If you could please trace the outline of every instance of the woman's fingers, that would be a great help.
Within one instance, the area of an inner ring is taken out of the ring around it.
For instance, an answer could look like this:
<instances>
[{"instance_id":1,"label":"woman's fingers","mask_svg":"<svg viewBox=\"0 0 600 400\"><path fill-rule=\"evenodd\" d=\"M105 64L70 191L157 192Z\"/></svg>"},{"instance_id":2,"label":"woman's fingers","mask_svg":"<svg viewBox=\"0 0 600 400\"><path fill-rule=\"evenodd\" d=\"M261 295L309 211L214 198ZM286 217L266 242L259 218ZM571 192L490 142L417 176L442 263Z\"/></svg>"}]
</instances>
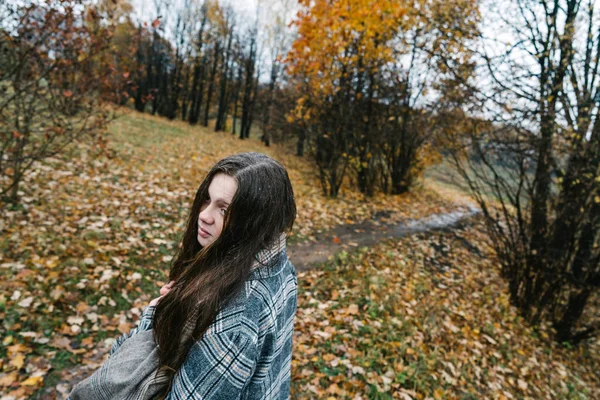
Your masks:
<instances>
[{"instance_id":1,"label":"woman's fingers","mask_svg":"<svg viewBox=\"0 0 600 400\"><path fill-rule=\"evenodd\" d=\"M167 294L171 289L175 281L172 281L162 287L160 290L160 292L161 296Z\"/></svg>"},{"instance_id":2,"label":"woman's fingers","mask_svg":"<svg viewBox=\"0 0 600 400\"><path fill-rule=\"evenodd\" d=\"M149 304L149 306L155 306L159 303L157 302L163 297L161 296L152 300L151 301Z\"/></svg>"},{"instance_id":3,"label":"woman's fingers","mask_svg":"<svg viewBox=\"0 0 600 400\"><path fill-rule=\"evenodd\" d=\"M171 281L167 284L162 286L160 290L160 297L156 298L151 301L149 305L152 306L153 306L157 305L159 300L170 291L173 286L175 282L176 281Z\"/></svg>"}]
</instances>

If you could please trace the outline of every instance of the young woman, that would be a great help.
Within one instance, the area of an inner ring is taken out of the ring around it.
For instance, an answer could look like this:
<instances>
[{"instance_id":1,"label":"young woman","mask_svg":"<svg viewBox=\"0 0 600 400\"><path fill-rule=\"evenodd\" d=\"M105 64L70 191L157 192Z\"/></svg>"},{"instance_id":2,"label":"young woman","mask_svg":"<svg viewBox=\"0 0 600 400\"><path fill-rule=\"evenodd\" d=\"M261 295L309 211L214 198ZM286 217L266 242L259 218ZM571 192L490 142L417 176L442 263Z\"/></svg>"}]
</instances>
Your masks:
<instances>
[{"instance_id":1,"label":"young woman","mask_svg":"<svg viewBox=\"0 0 600 400\"><path fill-rule=\"evenodd\" d=\"M145 310L137 328L117 339L111 350L111 358L136 337L152 329L158 359L158 372L165 383L159 397L169 399L281 399L289 397L293 324L296 310L297 284L295 270L286 254L286 234L291 230L296 214L293 190L286 170L280 163L260 153L242 153L225 158L214 165L198 189L191 208L181 246L170 271L168 284L160 290L161 296L153 300Z\"/></svg>"}]
</instances>

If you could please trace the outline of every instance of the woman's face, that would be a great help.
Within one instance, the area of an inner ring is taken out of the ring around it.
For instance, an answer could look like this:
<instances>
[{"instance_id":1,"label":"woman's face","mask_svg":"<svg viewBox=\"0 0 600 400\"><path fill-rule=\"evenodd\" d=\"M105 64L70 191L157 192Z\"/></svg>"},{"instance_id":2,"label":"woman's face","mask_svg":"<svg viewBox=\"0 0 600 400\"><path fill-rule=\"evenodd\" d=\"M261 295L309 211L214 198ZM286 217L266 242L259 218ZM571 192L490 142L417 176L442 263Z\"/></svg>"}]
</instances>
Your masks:
<instances>
[{"instance_id":1,"label":"woman's face","mask_svg":"<svg viewBox=\"0 0 600 400\"><path fill-rule=\"evenodd\" d=\"M200 245L204 247L216 240L222 231L225 213L234 196L238 186L236 180L231 176L221 173L217 173L213 178L208 189L209 195L209 199L202 204L198 218L198 227L197 238Z\"/></svg>"}]
</instances>

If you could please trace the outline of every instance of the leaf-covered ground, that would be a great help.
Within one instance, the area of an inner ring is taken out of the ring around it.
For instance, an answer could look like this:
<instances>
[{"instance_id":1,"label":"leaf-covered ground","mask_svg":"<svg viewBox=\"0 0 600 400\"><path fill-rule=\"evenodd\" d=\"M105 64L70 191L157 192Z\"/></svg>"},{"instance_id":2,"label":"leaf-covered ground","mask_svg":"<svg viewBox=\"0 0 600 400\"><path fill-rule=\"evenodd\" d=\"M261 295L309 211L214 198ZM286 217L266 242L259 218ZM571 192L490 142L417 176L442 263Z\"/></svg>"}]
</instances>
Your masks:
<instances>
[{"instance_id":1,"label":"leaf-covered ground","mask_svg":"<svg viewBox=\"0 0 600 400\"><path fill-rule=\"evenodd\" d=\"M95 149L80 145L70 153L43 163L38 172L29 174L23 187L23 204L14 210L4 211L0 223L0 395L3 400L27 398L63 398L70 387L56 384L74 370L91 371L103 361L114 338L134 326L142 310L164 280L189 205L199 183L210 166L225 155L243 151L262 151L285 163L294 186L299 211L292 242L314 239L316 232L339 224L360 222L384 211L391 220L418 218L453 208L462 199L444 185L429 182L409 195L364 199L356 192L345 190L340 199L333 200L322 197L313 165L280 147L266 148L255 139L242 142L230 135L133 113L114 122L110 128L108 154L99 155ZM572 351L548 341L548 331L528 329L508 302L505 284L499 277L497 265L478 228L416 236L389 241L353 254L343 253L319 269L299 274L300 289L293 364L293 392L295 398L413 398L417 399L542 398L600 398L597 371L600 367L597 342Z\"/></svg>"},{"instance_id":2,"label":"leaf-covered ground","mask_svg":"<svg viewBox=\"0 0 600 400\"><path fill-rule=\"evenodd\" d=\"M115 337L135 326L140 313L164 281L189 206L202 177L215 162L226 155L244 151L261 151L276 158L287 166L294 187L298 209L298 216L291 241L311 240L318 231L340 224L360 222L384 210L391 220L422 217L454 206L446 198L424 187L402 196L379 196L365 201L359 193L347 190L337 200L325 199L321 194L315 170L307 160L296 157L282 147L265 148L257 139L241 141L231 135L131 112L112 123L107 136L109 143L108 150L101 155L98 149L79 145L67 154L43 162L36 171L27 175L22 186L22 205L12 209L4 207L0 221L0 390L3 399L19 399L46 392L64 378L63 372L81 365L95 366L102 361ZM59 398L69 388L60 385L53 393Z\"/></svg>"},{"instance_id":3,"label":"leaf-covered ground","mask_svg":"<svg viewBox=\"0 0 600 400\"><path fill-rule=\"evenodd\" d=\"M506 283L499 277L499 266L483 236L481 222L474 221L472 226L445 232L415 235L398 240L389 240L371 248L362 248L352 254L343 253L321 268L299 274L300 287L293 364L293 398L355 399L600 399L600 341L588 343L574 350L552 343L547 328L530 329L510 304Z\"/></svg>"}]
</instances>

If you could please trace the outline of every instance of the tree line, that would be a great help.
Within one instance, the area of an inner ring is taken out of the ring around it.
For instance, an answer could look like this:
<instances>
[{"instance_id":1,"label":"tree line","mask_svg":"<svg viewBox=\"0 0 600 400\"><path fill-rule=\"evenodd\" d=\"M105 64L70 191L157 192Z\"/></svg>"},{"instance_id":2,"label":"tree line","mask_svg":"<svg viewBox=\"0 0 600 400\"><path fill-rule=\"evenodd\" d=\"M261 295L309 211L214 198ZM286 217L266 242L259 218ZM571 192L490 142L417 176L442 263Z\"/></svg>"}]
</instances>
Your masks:
<instances>
[{"instance_id":1,"label":"tree line","mask_svg":"<svg viewBox=\"0 0 600 400\"><path fill-rule=\"evenodd\" d=\"M117 59L116 69L128 78L126 93L136 110L208 127L210 121L214 121L214 131L229 130L243 139L248 138L254 121L259 86L258 31L256 24L243 25L231 6L223 7L217 2L194 3L188 1L175 10L167 10L168 3L164 1L154 1L156 18L149 22L135 22L128 13L116 25L115 42L123 56ZM163 23L165 13L169 14L170 20ZM126 7L128 3L117 3L116 7Z\"/></svg>"}]
</instances>

